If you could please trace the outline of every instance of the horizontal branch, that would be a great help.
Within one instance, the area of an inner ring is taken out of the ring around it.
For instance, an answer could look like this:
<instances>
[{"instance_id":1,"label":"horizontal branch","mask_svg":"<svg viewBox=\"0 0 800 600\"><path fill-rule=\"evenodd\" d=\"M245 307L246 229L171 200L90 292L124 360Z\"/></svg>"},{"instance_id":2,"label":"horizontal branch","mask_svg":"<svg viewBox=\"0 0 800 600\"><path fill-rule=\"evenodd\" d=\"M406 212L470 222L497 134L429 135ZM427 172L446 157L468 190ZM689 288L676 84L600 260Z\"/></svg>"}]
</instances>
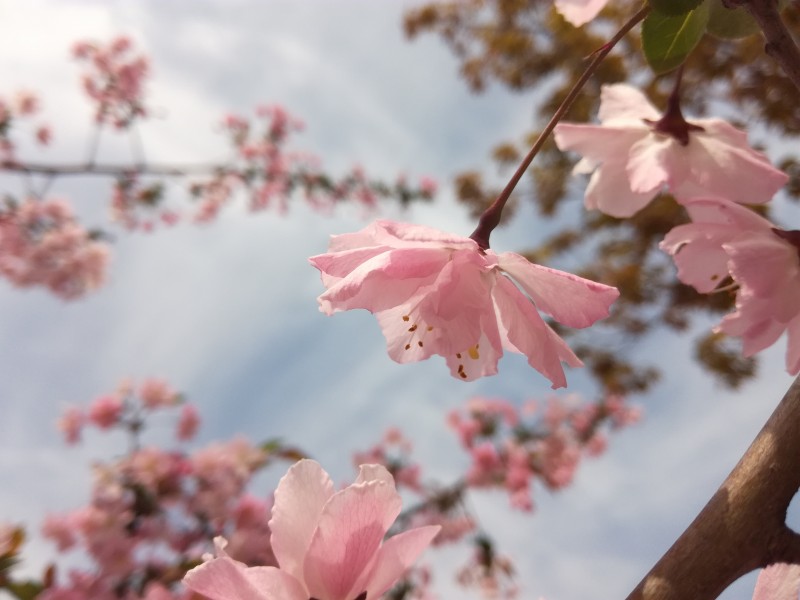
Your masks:
<instances>
[{"instance_id":1,"label":"horizontal branch","mask_svg":"<svg viewBox=\"0 0 800 600\"><path fill-rule=\"evenodd\" d=\"M627 600L712 600L743 574L776 562L789 562L800 564L800 537L785 524L787 508L800 486L800 378L798 377L759 434L726 480L692 523L629 596Z\"/></svg>"},{"instance_id":2,"label":"horizontal branch","mask_svg":"<svg viewBox=\"0 0 800 600\"><path fill-rule=\"evenodd\" d=\"M0 171L55 176L84 175L113 176L124 176L133 174L142 175L177 177L196 175L210 174L229 169L229 165L217 164L193 164L181 165L159 164L100 164L89 162L70 164L57 164L26 162L22 163L13 161L0 161Z\"/></svg>"}]
</instances>

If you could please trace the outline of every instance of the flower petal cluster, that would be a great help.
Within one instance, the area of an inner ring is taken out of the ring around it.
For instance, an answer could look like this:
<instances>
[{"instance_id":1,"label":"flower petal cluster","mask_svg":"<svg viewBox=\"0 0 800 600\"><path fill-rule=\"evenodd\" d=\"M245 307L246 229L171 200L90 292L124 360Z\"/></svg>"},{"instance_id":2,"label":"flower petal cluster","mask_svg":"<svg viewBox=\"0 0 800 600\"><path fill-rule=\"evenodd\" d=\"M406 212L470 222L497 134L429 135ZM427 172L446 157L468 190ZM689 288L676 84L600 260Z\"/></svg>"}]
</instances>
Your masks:
<instances>
[{"instance_id":1,"label":"flower petal cluster","mask_svg":"<svg viewBox=\"0 0 800 600\"><path fill-rule=\"evenodd\" d=\"M786 174L770 165L766 156L748 146L746 133L717 118L697 119L691 123L686 145L671 135L657 131L652 125L662 116L641 92L628 84L603 85L599 113L600 125L561 123L555 127L555 140L560 150L572 150L584 156L575 167L575 173L592 173L586 193L585 206L616 217L629 217L644 207L665 187L679 202L694 197L712 195L726 198L739 203L758 204L767 202L789 180Z\"/></svg>"},{"instance_id":2,"label":"flower petal cluster","mask_svg":"<svg viewBox=\"0 0 800 600\"><path fill-rule=\"evenodd\" d=\"M699 198L684 203L693 222L675 228L667 234L660 247L673 256L678 267L678 278L703 293L710 292L730 274L737 286L736 311L724 317L717 330L743 339L743 356L750 356L772 345L784 331L788 332L787 370L793 374L800 372L800 257L797 246L788 240L792 233L776 229L772 223L744 207L724 199L714 198Z\"/></svg>"},{"instance_id":3,"label":"flower petal cluster","mask_svg":"<svg viewBox=\"0 0 800 600\"><path fill-rule=\"evenodd\" d=\"M315 461L304 459L292 466L277 487L270 526L272 533L271 544L280 567L249 567L232 559L224 551L225 540L217 539L217 557L189 571L183 580L187 587L214 600L306 600L313 598L336 600L377 599L392 586L430 543L439 530L438 526L419 527L394 536L383 542L384 536L400 512L401 500L389 471L378 465L362 465L356 482L337 493L326 472Z\"/></svg>"},{"instance_id":4,"label":"flower petal cluster","mask_svg":"<svg viewBox=\"0 0 800 600\"><path fill-rule=\"evenodd\" d=\"M496 373L498 360L505 349L526 355L530 365L549 378L555 388L567 385L561 361L575 367L583 365L562 339L544 322L537 308L568 327L583 328L608 315L610 306L619 295L616 289L563 272L531 263L518 254L483 251L474 240L446 233L427 227L380 220L355 233L333 236L327 253L308 259L320 272L326 291L318 298L321 311L327 314L358 308L366 309L375 314L386 338L389 356L400 363L424 360L435 354L444 356L454 377L467 381Z\"/></svg>"}]
</instances>

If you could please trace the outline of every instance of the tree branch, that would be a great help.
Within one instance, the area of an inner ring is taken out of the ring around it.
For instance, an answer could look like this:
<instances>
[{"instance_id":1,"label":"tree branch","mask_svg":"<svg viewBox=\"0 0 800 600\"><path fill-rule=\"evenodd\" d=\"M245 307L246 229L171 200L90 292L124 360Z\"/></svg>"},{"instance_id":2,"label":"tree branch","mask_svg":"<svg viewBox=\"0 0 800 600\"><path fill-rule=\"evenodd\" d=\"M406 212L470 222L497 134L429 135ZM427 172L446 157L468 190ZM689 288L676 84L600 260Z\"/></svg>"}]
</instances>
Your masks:
<instances>
[{"instance_id":1,"label":"tree branch","mask_svg":"<svg viewBox=\"0 0 800 600\"><path fill-rule=\"evenodd\" d=\"M732 4L743 6L756 21L763 32L766 41L765 53L773 58L781 67L796 87L800 90L800 50L780 16L777 0L729 0Z\"/></svg>"},{"instance_id":2,"label":"tree branch","mask_svg":"<svg viewBox=\"0 0 800 600\"><path fill-rule=\"evenodd\" d=\"M785 525L786 511L800 484L800 376L794 382L772 415L732 472L694 521L633 591L627 600L712 600L739 577L753 570L777 562L800 563L800 537Z\"/></svg>"},{"instance_id":3,"label":"tree branch","mask_svg":"<svg viewBox=\"0 0 800 600\"><path fill-rule=\"evenodd\" d=\"M97 164L90 162L71 164L56 164L8 161L0 161L0 171L56 176L79 175L119 176L128 175L134 173L144 175L177 177L215 173L229 168L229 166L220 164L193 164L181 165L159 164Z\"/></svg>"}]
</instances>

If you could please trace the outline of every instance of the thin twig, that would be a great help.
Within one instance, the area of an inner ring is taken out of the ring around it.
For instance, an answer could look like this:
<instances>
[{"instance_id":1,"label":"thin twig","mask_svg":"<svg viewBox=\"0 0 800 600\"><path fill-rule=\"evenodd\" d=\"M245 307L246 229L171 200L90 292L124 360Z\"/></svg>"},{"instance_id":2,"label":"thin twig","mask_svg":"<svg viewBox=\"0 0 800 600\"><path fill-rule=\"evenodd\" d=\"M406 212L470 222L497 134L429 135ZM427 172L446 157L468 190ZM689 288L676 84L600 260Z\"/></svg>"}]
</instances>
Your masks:
<instances>
[{"instance_id":1,"label":"thin twig","mask_svg":"<svg viewBox=\"0 0 800 600\"><path fill-rule=\"evenodd\" d=\"M645 18L650 11L650 7L646 4L633 16L629 19L615 35L594 54L590 63L568 93L539 136L528 153L496 200L486 210L480 217L478 226L470 236L483 250L489 249L489 236L500 222L502 211L509 197L523 175L555 127L565 115L585 85L605 58L617 44L636 25Z\"/></svg>"}]
</instances>

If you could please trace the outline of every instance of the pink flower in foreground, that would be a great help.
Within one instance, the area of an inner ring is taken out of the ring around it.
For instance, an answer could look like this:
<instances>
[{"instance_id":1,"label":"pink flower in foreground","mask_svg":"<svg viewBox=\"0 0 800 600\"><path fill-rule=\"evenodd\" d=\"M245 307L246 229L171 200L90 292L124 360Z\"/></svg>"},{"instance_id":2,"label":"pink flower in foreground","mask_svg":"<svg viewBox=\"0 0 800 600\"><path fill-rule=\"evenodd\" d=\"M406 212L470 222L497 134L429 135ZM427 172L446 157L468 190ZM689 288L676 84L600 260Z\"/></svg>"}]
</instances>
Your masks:
<instances>
[{"instance_id":1,"label":"pink flower in foreground","mask_svg":"<svg viewBox=\"0 0 800 600\"><path fill-rule=\"evenodd\" d=\"M755 588L752 600L797 600L800 593L800 565L778 563L771 565L760 572Z\"/></svg>"},{"instance_id":2,"label":"pink flower in foreground","mask_svg":"<svg viewBox=\"0 0 800 600\"><path fill-rule=\"evenodd\" d=\"M628 217L640 210L665 188L680 201L703 195L716 195L739 203L756 204L767 202L788 180L787 175L770 165L767 158L747 145L746 133L719 119L697 119L688 125L686 144L675 137L655 130L652 125L662 117L639 90L625 84L603 85L599 113L600 125L562 123L556 126L554 136L559 149L579 152L584 157L575 167L575 173L592 173L585 196L585 206L616 217Z\"/></svg>"},{"instance_id":3,"label":"pink flower in foreground","mask_svg":"<svg viewBox=\"0 0 800 600\"><path fill-rule=\"evenodd\" d=\"M57 423L58 429L63 433L67 444L75 444L81 440L81 431L85 422L85 418L83 413L78 407L69 407L59 419Z\"/></svg>"},{"instance_id":4,"label":"pink flower in foreground","mask_svg":"<svg viewBox=\"0 0 800 600\"><path fill-rule=\"evenodd\" d=\"M693 222L675 228L669 232L659 247L673 255L678 268L678 278L702 292L711 292L729 273L739 288L736 300L736 311L724 317L717 330L743 339L743 356L750 356L772 345L784 331L788 331L787 369L792 375L800 371L800 258L797 233L776 229L773 224L744 207L723 199L705 198L685 202Z\"/></svg>"},{"instance_id":5,"label":"pink flower in foreground","mask_svg":"<svg viewBox=\"0 0 800 600\"><path fill-rule=\"evenodd\" d=\"M362 465L355 483L335 493L333 483L318 463L305 459L292 466L277 487L270 526L272 547L280 567L249 567L230 558L224 551L225 540L216 538L217 557L189 571L183 581L188 588L213 600L308 600L314 598L325 600L376 600L394 584L430 543L439 530L438 526L421 527L406 531L383 541L384 536L401 510L401 501L390 474L380 465Z\"/></svg>"},{"instance_id":6,"label":"pink flower in foreground","mask_svg":"<svg viewBox=\"0 0 800 600\"><path fill-rule=\"evenodd\" d=\"M89 421L102 429L107 429L117 424L122 414L124 407L122 399L116 395L110 394L98 398L93 402L89 409L88 416Z\"/></svg>"},{"instance_id":7,"label":"pink flower in foreground","mask_svg":"<svg viewBox=\"0 0 800 600\"><path fill-rule=\"evenodd\" d=\"M583 328L608 315L610 305L618 296L617 289L532 263L516 253L482 252L475 241L429 228L383 220L376 222L357 233L332 236L328 253L308 259L320 271L326 290L319 298L320 309L327 314L357 308L366 309L375 314L386 338L390 357L401 363L424 360L435 354L445 357L454 377L468 381L496 373L498 360L505 349L526 355L530 365L550 379L554 388L566 386L561 360L574 367L583 365L566 344L542 319L537 308L568 327Z\"/></svg>"},{"instance_id":8,"label":"pink flower in foreground","mask_svg":"<svg viewBox=\"0 0 800 600\"><path fill-rule=\"evenodd\" d=\"M577 27L579 27L592 20L602 9L606 4L608 0L555 0L555 8L568 22Z\"/></svg>"}]
</instances>

